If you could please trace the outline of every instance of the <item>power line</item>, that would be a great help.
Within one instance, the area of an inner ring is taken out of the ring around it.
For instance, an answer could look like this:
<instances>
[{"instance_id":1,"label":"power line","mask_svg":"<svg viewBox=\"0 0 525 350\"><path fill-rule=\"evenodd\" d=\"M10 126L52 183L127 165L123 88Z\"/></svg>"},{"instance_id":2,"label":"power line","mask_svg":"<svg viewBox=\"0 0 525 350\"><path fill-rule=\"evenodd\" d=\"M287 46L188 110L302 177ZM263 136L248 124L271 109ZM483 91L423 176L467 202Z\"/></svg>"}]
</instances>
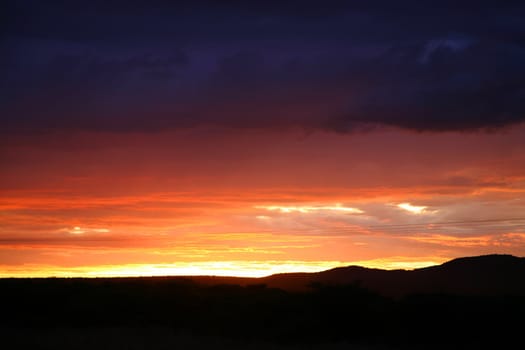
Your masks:
<instances>
[{"instance_id":1,"label":"power line","mask_svg":"<svg viewBox=\"0 0 525 350\"><path fill-rule=\"evenodd\" d=\"M397 227L401 228L406 227L429 226L457 225L474 225L491 223L508 222L525 221L525 218L508 218L506 219L493 219L471 220L456 221L438 222L418 223L396 224L372 225L364 226L367 228L393 228Z\"/></svg>"}]
</instances>

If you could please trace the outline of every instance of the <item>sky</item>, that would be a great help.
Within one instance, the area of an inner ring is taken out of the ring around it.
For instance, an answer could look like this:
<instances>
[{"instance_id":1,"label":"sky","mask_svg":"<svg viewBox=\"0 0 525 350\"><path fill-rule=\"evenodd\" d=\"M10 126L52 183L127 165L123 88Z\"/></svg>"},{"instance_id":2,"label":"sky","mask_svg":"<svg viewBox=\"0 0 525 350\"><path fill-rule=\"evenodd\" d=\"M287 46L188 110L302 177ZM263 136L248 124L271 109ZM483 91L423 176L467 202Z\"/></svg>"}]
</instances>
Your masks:
<instances>
[{"instance_id":1,"label":"sky","mask_svg":"<svg viewBox=\"0 0 525 350\"><path fill-rule=\"evenodd\" d=\"M0 213L0 276L105 276L197 274L255 276L292 271L316 271L352 264L378 268L414 268L437 264L456 257L498 253L525 256L525 5L522 1L277 1L67 1L7 0L0 5Z\"/></svg>"}]
</instances>

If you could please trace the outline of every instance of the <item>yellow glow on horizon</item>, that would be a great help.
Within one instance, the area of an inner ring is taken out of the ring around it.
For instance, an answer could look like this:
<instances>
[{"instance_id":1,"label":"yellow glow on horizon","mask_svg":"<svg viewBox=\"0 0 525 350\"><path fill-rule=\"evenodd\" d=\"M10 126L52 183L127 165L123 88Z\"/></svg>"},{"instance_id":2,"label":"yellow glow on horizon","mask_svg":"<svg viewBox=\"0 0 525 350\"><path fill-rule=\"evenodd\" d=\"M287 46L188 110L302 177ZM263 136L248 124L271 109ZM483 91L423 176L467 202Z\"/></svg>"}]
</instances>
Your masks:
<instances>
[{"instance_id":1,"label":"yellow glow on horizon","mask_svg":"<svg viewBox=\"0 0 525 350\"><path fill-rule=\"evenodd\" d=\"M432 266L439 265L451 259L446 258L438 257L427 257L416 259L410 258L401 257L397 258L377 259L370 260L358 261L353 264L364 267L388 270L394 270L399 269L410 270Z\"/></svg>"},{"instance_id":2,"label":"yellow glow on horizon","mask_svg":"<svg viewBox=\"0 0 525 350\"><path fill-rule=\"evenodd\" d=\"M30 265L26 266L0 266L0 278L13 277L129 277L152 276L221 276L244 277L262 277L280 273L301 272L318 272L341 266L361 266L370 268L391 269L412 269L440 264L448 259L429 257L419 259L411 258L395 257L388 259L378 259L348 262L336 261L234 261L200 262L191 263L185 262L170 264L135 264L70 267Z\"/></svg>"}]
</instances>

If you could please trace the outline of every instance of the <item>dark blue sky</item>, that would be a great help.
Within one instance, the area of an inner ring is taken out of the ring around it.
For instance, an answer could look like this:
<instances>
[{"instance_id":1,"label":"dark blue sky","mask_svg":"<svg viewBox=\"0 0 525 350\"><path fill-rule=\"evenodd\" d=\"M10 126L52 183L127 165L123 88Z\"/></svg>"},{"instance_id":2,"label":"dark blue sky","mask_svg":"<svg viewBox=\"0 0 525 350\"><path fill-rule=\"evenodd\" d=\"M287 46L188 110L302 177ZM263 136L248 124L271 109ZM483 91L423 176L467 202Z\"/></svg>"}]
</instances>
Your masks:
<instances>
[{"instance_id":1,"label":"dark blue sky","mask_svg":"<svg viewBox=\"0 0 525 350\"><path fill-rule=\"evenodd\" d=\"M1 97L0 116L4 132L40 133L51 130L154 131L206 124L238 128L286 128L323 129L344 132L385 125L421 131L474 130L497 128L525 121L525 3L521 1L284 1L278 2L256 1L201 2L193 1L5 1L1 32L0 85Z\"/></svg>"},{"instance_id":2,"label":"dark blue sky","mask_svg":"<svg viewBox=\"0 0 525 350\"><path fill-rule=\"evenodd\" d=\"M0 272L0 276L72 276L178 274L223 274L246 275L290 271L312 271L345 265L393 268L427 266L462 256L498 253L525 256L525 22L525 1L414 1L376 0L356 1L222 1L0 0Z\"/></svg>"}]
</instances>

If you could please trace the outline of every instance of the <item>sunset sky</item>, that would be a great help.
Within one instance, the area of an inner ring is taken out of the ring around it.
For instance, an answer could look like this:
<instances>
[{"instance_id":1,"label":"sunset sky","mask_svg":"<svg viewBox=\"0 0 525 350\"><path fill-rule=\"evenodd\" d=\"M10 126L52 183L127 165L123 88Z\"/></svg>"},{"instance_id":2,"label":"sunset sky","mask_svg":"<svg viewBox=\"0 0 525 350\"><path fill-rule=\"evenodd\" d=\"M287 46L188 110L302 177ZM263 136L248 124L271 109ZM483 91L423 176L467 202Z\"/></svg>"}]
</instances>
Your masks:
<instances>
[{"instance_id":1,"label":"sunset sky","mask_svg":"<svg viewBox=\"0 0 525 350\"><path fill-rule=\"evenodd\" d=\"M350 264L384 268L412 268L441 263L455 257L497 253L525 256L525 3L521 1L238 1L220 2L176 1L22 1L4 1L0 7L0 196L0 276L106 276L196 274L259 276L288 271L317 271Z\"/></svg>"}]
</instances>

